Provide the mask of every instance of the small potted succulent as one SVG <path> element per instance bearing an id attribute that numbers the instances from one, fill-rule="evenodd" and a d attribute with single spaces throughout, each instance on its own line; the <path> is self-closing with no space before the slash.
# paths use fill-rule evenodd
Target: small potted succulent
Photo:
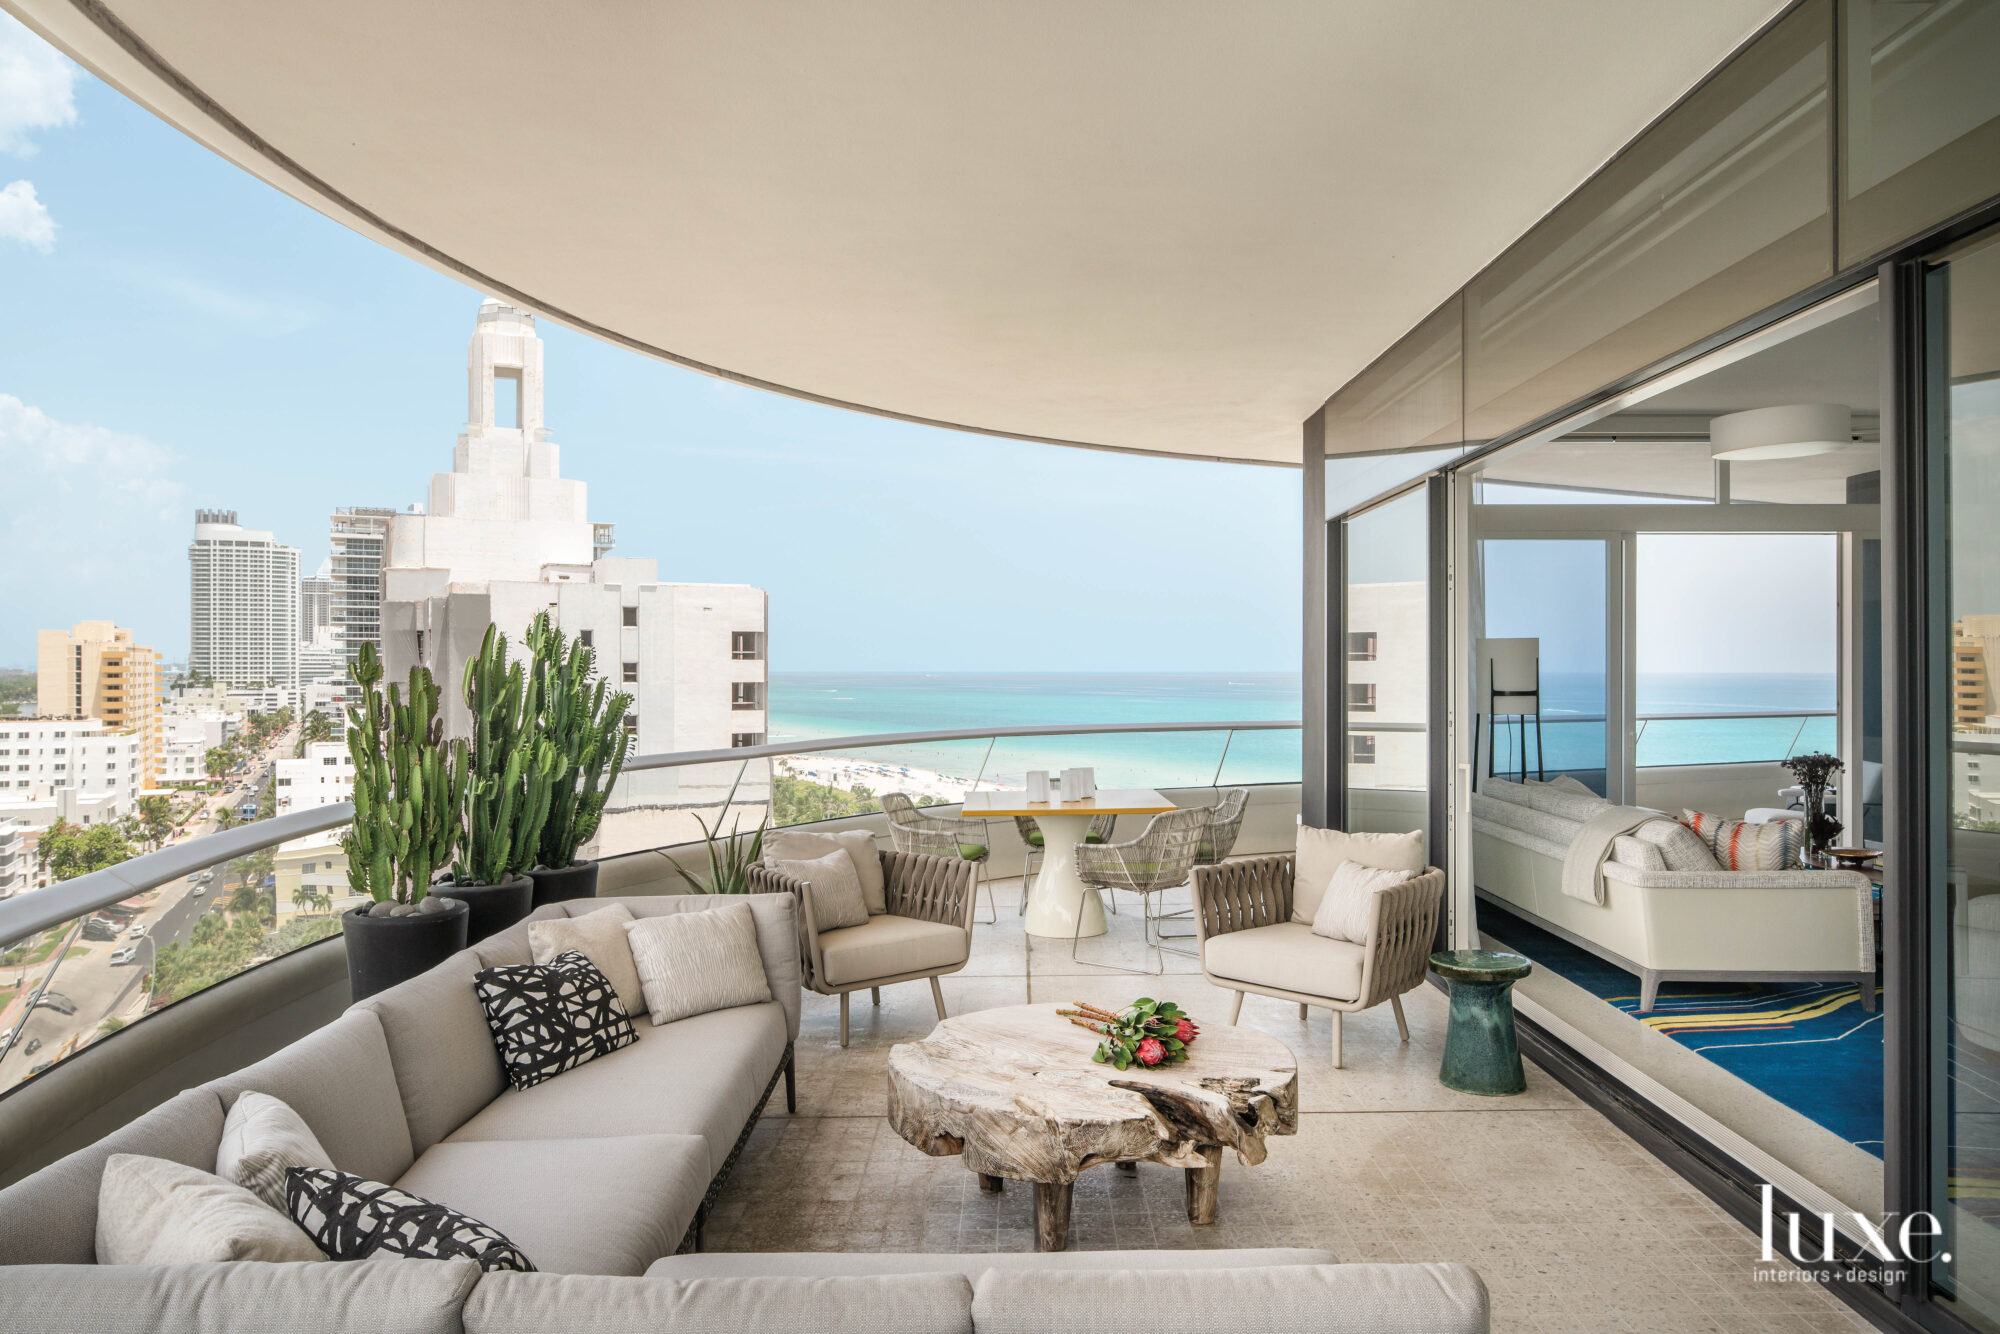
<path id="1" fill-rule="evenodd" d="M 359 1000 L 424 972 L 467 944 L 466 904 L 455 897 L 429 894 L 433 873 L 450 861 L 460 836 L 466 781 L 463 742 L 443 743 L 438 690 L 426 668 L 412 667 L 405 701 L 394 684 L 380 689 L 383 670 L 373 645 L 364 644 L 349 673 L 362 690 L 360 707 L 349 706 L 348 744 L 355 770 L 353 820 L 342 842 L 351 890 L 374 901 L 346 912 L 342 918 L 353 1000 Z"/>
<path id="2" fill-rule="evenodd" d="M 467 773 L 464 829 L 452 871 L 451 896 L 465 900 L 469 910 L 468 943 L 475 943 L 523 919 L 534 907 L 534 883 L 525 872 L 535 862 L 552 801 L 558 765 L 556 747 L 539 732 L 539 676 L 531 677 L 520 662 L 509 663 L 506 636 L 489 624 L 479 653 L 467 661 L 461 686 L 471 719 L 471 736 L 465 752 Z"/>
<path id="3" fill-rule="evenodd" d="M 598 865 L 594 860 L 578 861 L 576 852 L 597 835 L 607 800 L 629 753 L 631 738 L 624 725 L 631 695 L 613 692 L 595 673 L 595 652 L 578 637 L 566 640 L 545 612 L 537 616 L 527 631 L 542 734 L 555 749 L 556 761 L 551 807 L 542 829 L 537 863 L 528 872 L 534 884 L 533 906 L 596 895 Z"/>

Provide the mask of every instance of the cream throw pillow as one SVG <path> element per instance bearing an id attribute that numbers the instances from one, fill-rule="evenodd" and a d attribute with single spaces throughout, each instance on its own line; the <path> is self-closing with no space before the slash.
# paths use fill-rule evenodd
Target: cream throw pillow
<path id="1" fill-rule="evenodd" d="M 1415 873 L 1404 870 L 1366 867 L 1352 861 L 1343 861 L 1332 876 L 1311 924 L 1311 930 L 1315 935 L 1362 944 L 1366 942 L 1375 896 L 1380 892 L 1408 881 Z"/>
<path id="2" fill-rule="evenodd" d="M 779 862 L 818 859 L 837 849 L 845 850 L 853 862 L 870 916 L 887 913 L 884 869 L 875 836 L 866 829 L 834 831 L 826 834 L 777 831 L 767 835 L 763 844 L 763 861 L 775 868 Z"/>
<path id="3" fill-rule="evenodd" d="M 772 996 L 758 950 L 755 921 L 749 904 L 739 901 L 721 902 L 710 908 L 641 918 L 624 925 L 653 1025 L 658 1025 L 709 1011 L 771 1001 Z"/>
<path id="4" fill-rule="evenodd" d="M 318 1246 L 291 1218 L 271 1208 L 249 1190 L 212 1174 L 168 1160 L 129 1154 L 113 1154 L 106 1162 L 99 1188 L 96 1252 L 97 1263 L 112 1265 L 167 1264 L 245 1260 L 281 1262 L 325 1260 Z"/>
<path id="5" fill-rule="evenodd" d="M 1424 836 L 1420 830 L 1404 834 L 1376 833 L 1351 833 L 1300 826 L 1295 857 L 1293 922 L 1312 926 L 1323 896 L 1341 862 L 1352 861 L 1360 866 L 1422 873 L 1427 869 Z"/>
<path id="6" fill-rule="evenodd" d="M 286 1169 L 293 1167 L 329 1169 L 336 1167 L 307 1124 L 287 1103 L 269 1095 L 252 1091 L 239 1095 L 226 1117 L 218 1150 L 215 1176 L 248 1189 L 271 1208 L 286 1214 Z"/>
<path id="7" fill-rule="evenodd" d="M 564 952 L 575 951 L 584 955 L 609 981 L 627 1015 L 635 1018 L 646 1011 L 645 995 L 624 927 L 635 919 L 626 905 L 618 903 L 575 917 L 530 922 L 529 939 L 532 960 L 535 965 L 547 965 Z"/>
<path id="8" fill-rule="evenodd" d="M 865 924 L 870 914 L 852 859 L 846 850 L 837 848 L 823 856 L 808 860 L 779 860 L 773 868 L 785 876 L 804 882 L 809 888 L 814 926 L 821 932 Z"/>

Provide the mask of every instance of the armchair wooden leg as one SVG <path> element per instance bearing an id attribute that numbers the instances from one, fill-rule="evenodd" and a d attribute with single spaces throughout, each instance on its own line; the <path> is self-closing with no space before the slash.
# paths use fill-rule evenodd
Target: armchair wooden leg
<path id="1" fill-rule="evenodd" d="M 1391 998 L 1392 1005 L 1399 1031 L 1401 1042 L 1407 1044 L 1410 1040 L 1410 1034 L 1400 996 L 1396 995 Z"/>
<path id="2" fill-rule="evenodd" d="M 1332 1023 L 1332 1033 L 1331 1046 L 1333 1067 L 1338 1069 L 1343 1067 L 1343 1031 L 1342 1027 L 1343 1013 L 1334 1009 L 1331 1013 Z"/>
<path id="3" fill-rule="evenodd" d="M 1230 1023 L 1233 1027 L 1239 1021 L 1245 993 L 1239 989 L 1234 994 L 1230 1019 Z"/>
<path id="4" fill-rule="evenodd" d="M 1299 1003 L 1299 1017 L 1301 1021 L 1305 1021 L 1309 1018 L 1308 1011 L 1308 1005 L 1305 1003 Z"/>
<path id="5" fill-rule="evenodd" d="M 1654 1009 L 1661 981 L 1660 974 L 1654 970 L 1642 970 L 1641 979 L 1641 1001 L 1638 1012 L 1642 1014 L 1649 1013 Z"/>
<path id="6" fill-rule="evenodd" d="M 849 1046 L 849 993 L 843 992 L 839 994 L 840 1024 L 839 1042 L 842 1049 Z"/>
<path id="7" fill-rule="evenodd" d="M 876 1006 L 880 1006 L 880 991 L 879 987 L 871 987 L 871 1002 Z"/>
<path id="8" fill-rule="evenodd" d="M 933 996 L 936 1012 L 940 1022 L 948 1017 L 943 996 L 938 978 L 934 975 L 928 979 Z"/>

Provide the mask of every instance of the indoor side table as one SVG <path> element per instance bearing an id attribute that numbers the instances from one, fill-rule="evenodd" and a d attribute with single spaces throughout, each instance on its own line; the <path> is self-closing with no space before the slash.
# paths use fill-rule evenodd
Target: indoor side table
<path id="1" fill-rule="evenodd" d="M 1508 1096 L 1526 1091 L 1526 1081 L 1518 1047 L 1511 993 L 1514 984 L 1533 970 L 1530 960 L 1518 954 L 1485 950 L 1454 950 L 1431 953 L 1428 966 L 1449 984 L 1449 1016 L 1447 1036 L 1439 1077 L 1444 1086 L 1465 1093 L 1483 1096 Z"/>

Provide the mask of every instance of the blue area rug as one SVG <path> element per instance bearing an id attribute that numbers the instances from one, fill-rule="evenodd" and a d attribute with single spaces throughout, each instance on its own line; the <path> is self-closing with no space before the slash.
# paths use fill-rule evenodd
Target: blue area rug
<path id="1" fill-rule="evenodd" d="M 1716 1064 L 1786 1106 L 1879 1158 L 1883 1153 L 1883 1030 L 1881 1010 L 1863 1011 L 1856 985 L 1833 983 L 1743 983 L 1670 981 L 1662 984 L 1653 1012 L 1639 1015 L 1639 978 L 1483 899 L 1477 907 L 1480 930 Z"/>

